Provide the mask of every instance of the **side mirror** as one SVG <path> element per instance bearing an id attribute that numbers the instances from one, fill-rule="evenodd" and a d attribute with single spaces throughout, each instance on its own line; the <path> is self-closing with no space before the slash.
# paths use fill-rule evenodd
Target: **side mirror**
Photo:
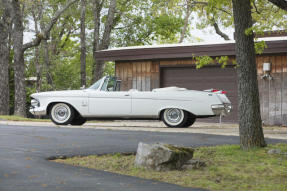
<path id="1" fill-rule="evenodd" d="M 84 84 L 83 86 L 79 88 L 82 90 L 86 89 L 85 88 L 85 85 Z"/>

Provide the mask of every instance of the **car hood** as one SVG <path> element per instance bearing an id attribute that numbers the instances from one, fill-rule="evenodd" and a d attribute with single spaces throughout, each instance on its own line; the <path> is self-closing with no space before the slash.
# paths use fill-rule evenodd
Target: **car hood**
<path id="1" fill-rule="evenodd" d="M 67 90 L 63 91 L 52 91 L 42 92 L 31 94 L 31 97 L 35 98 L 42 97 L 58 97 L 67 96 L 71 97 L 82 96 L 86 94 L 85 91 L 87 90 Z"/>

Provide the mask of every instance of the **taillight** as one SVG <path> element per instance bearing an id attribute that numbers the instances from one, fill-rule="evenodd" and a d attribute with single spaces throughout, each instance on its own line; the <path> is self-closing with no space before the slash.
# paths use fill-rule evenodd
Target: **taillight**
<path id="1" fill-rule="evenodd" d="M 219 90 L 213 89 L 212 92 L 217 92 L 221 90 Z M 222 94 L 226 94 L 226 91 L 221 91 Z"/>

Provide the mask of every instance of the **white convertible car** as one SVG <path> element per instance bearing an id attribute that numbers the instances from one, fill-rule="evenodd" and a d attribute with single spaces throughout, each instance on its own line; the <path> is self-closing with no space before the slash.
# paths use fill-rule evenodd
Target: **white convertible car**
<path id="1" fill-rule="evenodd" d="M 228 115 L 231 110 L 231 104 L 229 100 L 226 96 L 223 91 L 213 90 L 198 91 L 192 90 L 188 90 L 184 88 L 171 87 L 154 89 L 151 91 L 138 91 L 134 89 L 127 91 L 119 91 L 120 87 L 120 81 L 115 77 L 105 76 L 90 87 L 86 89 L 80 90 L 54 91 L 48 92 L 35 93 L 31 95 L 31 105 L 30 112 L 35 115 L 49 115 L 52 121 L 58 125 L 82 125 L 89 119 L 158 119 L 163 121 L 168 127 L 187 127 L 193 124 L 197 118 L 209 117 L 219 115 Z"/>

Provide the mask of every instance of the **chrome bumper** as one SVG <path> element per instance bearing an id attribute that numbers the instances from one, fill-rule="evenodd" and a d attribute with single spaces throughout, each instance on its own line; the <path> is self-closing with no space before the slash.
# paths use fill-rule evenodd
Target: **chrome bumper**
<path id="1" fill-rule="evenodd" d="M 45 108 L 37 107 L 33 107 L 31 106 L 29 110 L 29 112 L 33 114 L 34 115 L 40 115 L 38 116 L 46 115 L 46 109 Z"/>
<path id="2" fill-rule="evenodd" d="M 223 104 L 221 104 L 211 105 L 211 108 L 214 114 L 216 115 L 220 115 L 225 116 L 229 115 L 232 109 L 232 108 L 231 104 L 227 103 Z"/>

